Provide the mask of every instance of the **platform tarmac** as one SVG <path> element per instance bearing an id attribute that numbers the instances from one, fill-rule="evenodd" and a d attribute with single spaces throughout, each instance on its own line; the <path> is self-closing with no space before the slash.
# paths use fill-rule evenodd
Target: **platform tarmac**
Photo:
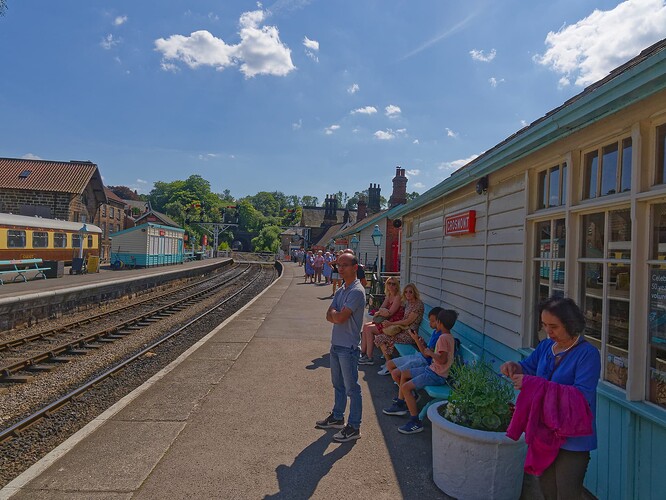
<path id="1" fill-rule="evenodd" d="M 302 268 L 287 262 L 282 277 L 256 299 L 209 334 L 178 359 L 96 419 L 0 491 L 0 498 L 27 499 L 165 499 L 177 498 L 226 499 L 296 499 L 307 498 L 346 499 L 447 498 L 432 482 L 431 435 L 430 423 L 420 435 L 402 435 L 396 430 L 407 418 L 385 416 L 380 409 L 389 405 L 396 389 L 390 378 L 377 375 L 378 366 L 361 366 L 359 374 L 363 398 L 362 439 L 342 445 L 331 440 L 335 430 L 316 430 L 315 421 L 326 416 L 333 406 L 333 395 L 329 369 L 330 325 L 325 319 L 331 287 L 303 283 Z"/>

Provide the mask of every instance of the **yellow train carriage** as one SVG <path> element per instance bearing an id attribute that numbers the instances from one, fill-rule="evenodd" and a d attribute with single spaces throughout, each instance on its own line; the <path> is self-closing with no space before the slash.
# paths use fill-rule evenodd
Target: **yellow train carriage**
<path id="1" fill-rule="evenodd" d="M 73 258 L 79 256 L 82 246 L 84 256 L 99 256 L 99 252 L 102 230 L 96 225 L 59 220 L 0 213 L 0 260 L 40 258 L 46 261 L 63 261 L 69 265 Z"/>

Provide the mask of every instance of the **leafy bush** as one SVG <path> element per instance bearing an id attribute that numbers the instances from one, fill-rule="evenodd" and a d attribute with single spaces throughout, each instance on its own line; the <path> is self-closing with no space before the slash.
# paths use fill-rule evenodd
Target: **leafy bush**
<path id="1" fill-rule="evenodd" d="M 439 408 L 440 413 L 445 419 L 468 428 L 491 431 L 502 432 L 506 431 L 511 419 L 513 412 L 514 389 L 511 383 L 494 372 L 488 363 L 482 362 L 477 362 L 470 364 L 454 364 L 451 368 L 451 376 L 453 380 L 453 388 L 447 404 L 443 405 Z"/>

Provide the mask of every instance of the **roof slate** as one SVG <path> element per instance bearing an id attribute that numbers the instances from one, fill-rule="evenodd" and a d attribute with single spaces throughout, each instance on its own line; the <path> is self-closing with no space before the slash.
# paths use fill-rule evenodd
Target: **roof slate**
<path id="1" fill-rule="evenodd" d="M 63 162 L 43 160 L 35 160 L 11 158 L 0 158 L 0 189 L 13 189 L 43 191 L 60 192 L 79 194 L 83 193 L 90 180 L 95 174 L 99 175 L 96 164 L 89 162 Z M 19 176 L 26 171 L 31 171 L 24 179 Z"/>

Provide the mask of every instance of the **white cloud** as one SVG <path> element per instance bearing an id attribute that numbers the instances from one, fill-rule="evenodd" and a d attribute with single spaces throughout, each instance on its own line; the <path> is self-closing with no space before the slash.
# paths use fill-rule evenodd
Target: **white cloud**
<path id="1" fill-rule="evenodd" d="M 136 182 L 140 184 L 148 184 L 148 181 L 138 178 L 137 178 Z"/>
<path id="2" fill-rule="evenodd" d="M 42 158 L 38 156 L 31 153 L 28 153 L 24 155 L 23 154 L 22 159 L 33 160 L 42 160 Z"/>
<path id="3" fill-rule="evenodd" d="M 417 145 L 419 144 L 419 140 L 418 139 L 414 139 L 413 144 L 417 144 Z"/>
<path id="4" fill-rule="evenodd" d="M 358 84 L 357 83 L 353 83 L 347 90 L 347 92 L 351 94 L 354 94 L 360 90 L 360 88 Z"/>
<path id="5" fill-rule="evenodd" d="M 413 188 L 418 189 L 420 189 L 425 188 L 425 184 L 424 184 L 420 182 L 417 182 L 413 184 Z"/>
<path id="6" fill-rule="evenodd" d="M 420 170 L 418 169 L 410 169 L 412 170 L 407 170 L 406 173 L 409 176 L 417 176 L 420 174 Z"/>
<path id="7" fill-rule="evenodd" d="M 329 127 L 325 128 L 325 133 L 326 135 L 330 135 L 334 133 L 335 131 L 340 129 L 340 126 L 336 124 L 334 124 Z"/>
<path id="8" fill-rule="evenodd" d="M 385 112 L 386 116 L 391 117 L 395 117 L 401 114 L 401 108 L 395 105 L 392 105 L 392 104 L 385 107 Z"/>
<path id="9" fill-rule="evenodd" d="M 351 114 L 365 114 L 370 115 L 376 113 L 377 113 L 377 109 L 375 107 L 371 106 L 364 106 L 366 107 L 356 109 L 352 111 L 351 110 Z"/>
<path id="10" fill-rule="evenodd" d="M 528 125 L 528 122 L 526 120 L 522 119 L 520 121 L 521 126 L 524 127 Z"/>
<path id="11" fill-rule="evenodd" d="M 119 26 L 127 22 L 128 18 L 127 16 L 118 16 L 114 19 L 113 24 L 115 26 Z"/>
<path id="12" fill-rule="evenodd" d="M 219 20 L 219 16 L 216 14 L 212 12 L 209 12 L 207 16 L 209 20 L 213 21 L 217 21 Z"/>
<path id="13" fill-rule="evenodd" d="M 494 77 L 491 77 L 488 81 L 493 88 L 497 87 L 499 83 L 503 83 L 505 81 L 503 78 L 499 79 L 499 80 Z"/>
<path id="14" fill-rule="evenodd" d="M 162 53 L 163 62 L 171 60 L 180 61 L 193 69 L 203 65 L 215 67 L 218 71 L 240 64 L 240 71 L 248 78 L 263 74 L 284 76 L 295 69 L 291 57 L 291 50 L 280 41 L 278 29 L 274 26 L 260 26 L 267 15 L 263 10 L 242 13 L 239 21 L 240 29 L 239 33 L 241 41 L 235 45 L 230 45 L 205 30 L 193 32 L 190 36 L 176 35 L 155 40 L 156 50 Z"/>
<path id="15" fill-rule="evenodd" d="M 303 44 L 305 47 L 305 52 L 307 56 L 315 62 L 319 62 L 318 56 L 316 54 L 319 50 L 319 42 L 314 40 L 310 40 L 306 35 L 304 38 Z"/>
<path id="16" fill-rule="evenodd" d="M 299 119 L 298 122 L 294 123 L 292 123 L 292 129 L 295 130 L 300 130 L 302 127 L 302 119 Z"/>
<path id="17" fill-rule="evenodd" d="M 109 34 L 105 37 L 104 37 L 100 43 L 101 47 L 106 50 L 109 50 L 115 46 L 120 43 L 121 39 L 114 39 L 113 34 Z"/>
<path id="18" fill-rule="evenodd" d="M 448 128 L 445 128 L 445 129 L 447 133 L 447 137 L 453 138 L 457 138 L 459 137 L 459 133 L 455 132 L 452 130 Z"/>
<path id="19" fill-rule="evenodd" d="M 407 133 L 407 129 L 406 128 L 396 129 L 396 133 L 399 134 L 403 135 Z"/>
<path id="20" fill-rule="evenodd" d="M 202 161 L 207 161 L 215 158 L 219 156 L 220 155 L 212 153 L 209 153 L 205 154 L 200 154 L 198 155 L 198 159 Z"/>
<path id="21" fill-rule="evenodd" d="M 473 60 L 484 62 L 490 62 L 495 58 L 496 54 L 496 50 L 493 48 L 488 55 L 484 54 L 484 50 L 478 50 L 474 49 L 469 52 Z"/>
<path id="22" fill-rule="evenodd" d="M 176 73 L 180 71 L 180 69 L 176 64 L 167 62 L 163 60 L 162 62 L 161 60 L 161 70 Z"/>
<path id="23" fill-rule="evenodd" d="M 480 155 L 474 154 L 469 157 L 464 159 L 455 160 L 450 162 L 443 162 L 438 165 L 438 169 L 450 174 L 477 158 Z"/>
<path id="24" fill-rule="evenodd" d="M 374 137 L 378 139 L 379 140 L 392 140 L 396 138 L 395 134 L 392 130 L 388 129 L 389 130 L 383 131 L 379 130 L 374 133 Z"/>
<path id="25" fill-rule="evenodd" d="M 315 41 L 316 40 L 311 40 L 306 36 L 305 36 L 303 41 L 303 45 L 307 48 L 314 51 L 319 51 L 319 42 Z"/>
<path id="26" fill-rule="evenodd" d="M 568 85 L 573 80 L 576 85 L 584 86 L 603 78 L 613 69 L 635 56 L 643 49 L 666 36 L 666 2 L 662 0 L 628 0 L 607 11 L 595 10 L 588 16 L 572 25 L 562 27 L 557 33 L 549 32 L 545 40 L 546 50 L 543 54 L 534 56 L 535 62 L 548 67 L 564 76 L 559 83 L 560 87 Z"/>

